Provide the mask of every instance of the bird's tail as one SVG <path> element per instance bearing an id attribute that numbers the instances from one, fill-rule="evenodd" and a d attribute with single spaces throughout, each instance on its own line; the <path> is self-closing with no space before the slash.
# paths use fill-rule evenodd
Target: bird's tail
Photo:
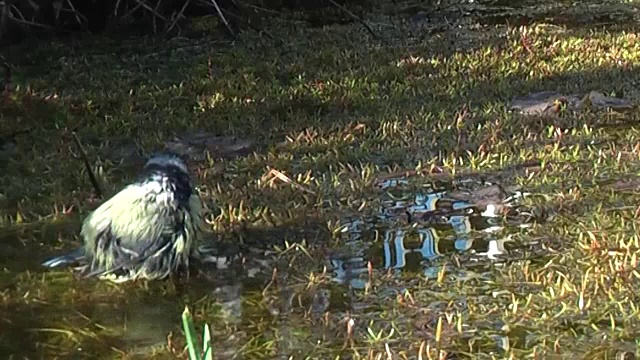
<path id="1" fill-rule="evenodd" d="M 43 266 L 51 268 L 57 267 L 63 265 L 67 265 L 75 263 L 83 259 L 85 255 L 84 248 L 80 248 L 68 254 L 52 258 L 42 263 Z"/>

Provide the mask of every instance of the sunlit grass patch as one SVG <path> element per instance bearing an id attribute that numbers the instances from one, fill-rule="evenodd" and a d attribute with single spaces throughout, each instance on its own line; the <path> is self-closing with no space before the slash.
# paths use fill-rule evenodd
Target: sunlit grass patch
<path id="1" fill-rule="evenodd" d="M 342 358 L 361 359 L 462 357 L 485 358 L 576 356 L 595 358 L 637 352 L 638 314 L 638 178 L 640 163 L 636 107 L 622 113 L 589 107 L 577 113 L 563 108 L 551 116 L 527 116 L 508 110 L 512 99 L 545 90 L 567 94 L 597 92 L 637 102 L 639 42 L 632 31 L 542 25 L 451 28 L 412 40 L 387 16 L 374 22 L 398 43 L 377 43 L 364 36 L 359 25 L 293 29 L 290 23 L 273 22 L 269 32 L 290 42 L 280 47 L 249 32 L 234 44 L 172 42 L 162 46 L 141 40 L 124 46 L 111 41 L 89 51 L 69 51 L 68 45 L 54 43 L 13 60 L 18 79 L 9 97 L 0 101 L 0 158 L 8 160 L 0 182 L 1 269 L 0 278 L 0 349 L 15 356 L 97 358 L 156 356 L 162 358 L 184 357 L 180 314 L 187 304 L 196 325 L 210 324 L 214 358 Z M 218 270 L 204 269 L 186 282 L 115 286 L 74 278 L 70 270 L 45 271 L 37 265 L 46 255 L 76 246 L 81 219 L 98 205 L 70 133 L 76 131 L 95 166 L 106 193 L 113 193 L 136 174 L 139 158 L 187 131 L 237 138 L 255 144 L 250 153 L 230 158 L 207 152 L 197 161 L 196 182 L 209 211 L 207 227 L 222 259 Z M 491 232 L 470 223 L 463 233 L 446 225 L 407 220 L 406 211 L 432 189 L 450 193 L 473 182 L 517 186 L 529 194 L 517 204 L 535 215 L 527 228 L 498 216 Z M 138 342 L 150 342 L 151 349 L 140 350 Z M 392 204 L 393 216 L 380 216 Z M 28 132 L 10 137 L 16 127 Z M 139 334 L 154 333 L 152 341 Z"/>

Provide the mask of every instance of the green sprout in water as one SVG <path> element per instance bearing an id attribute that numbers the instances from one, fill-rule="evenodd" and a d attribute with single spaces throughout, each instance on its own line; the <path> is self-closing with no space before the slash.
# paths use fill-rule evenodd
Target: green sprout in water
<path id="1" fill-rule="evenodd" d="M 186 307 L 182 314 L 182 322 L 185 335 L 190 360 L 213 360 L 213 353 L 211 345 L 211 339 L 210 324 L 204 324 L 203 334 L 203 343 L 202 347 L 198 343 L 196 332 L 192 317 L 188 307 Z M 198 352 L 200 348 L 203 348 L 201 353 Z"/>

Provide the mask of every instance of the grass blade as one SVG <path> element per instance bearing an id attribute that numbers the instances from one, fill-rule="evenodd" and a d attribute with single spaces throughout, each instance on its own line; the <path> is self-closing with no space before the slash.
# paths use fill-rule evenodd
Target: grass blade
<path id="1" fill-rule="evenodd" d="M 200 356 L 198 354 L 196 349 L 198 349 L 196 335 L 192 317 L 187 306 L 185 309 L 182 314 L 182 321 L 186 339 L 189 356 L 189 360 L 200 360 Z"/>
<path id="2" fill-rule="evenodd" d="M 210 326 L 209 324 L 205 324 L 203 332 L 203 360 L 213 360 L 213 351 L 211 339 L 211 331 Z"/>

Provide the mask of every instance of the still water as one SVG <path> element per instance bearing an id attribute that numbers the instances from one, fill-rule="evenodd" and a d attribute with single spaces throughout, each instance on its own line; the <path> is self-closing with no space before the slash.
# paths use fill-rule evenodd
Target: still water
<path id="1" fill-rule="evenodd" d="M 269 249 L 249 249 L 239 256 L 243 261 L 220 258 L 218 267 L 183 283 L 160 283 L 120 286 L 78 279 L 69 283 L 69 273 L 63 271 L 45 276 L 50 284 L 60 281 L 73 296 L 35 297 L 33 302 L 6 308 L 3 317 L 12 331 L 3 330 L 0 351 L 36 358 L 43 354 L 60 356 L 63 348 L 68 358 L 90 358 L 96 353 L 125 353 L 129 356 L 147 356 L 167 347 L 173 334 L 181 334 L 180 316 L 185 304 L 189 304 L 198 318 L 212 323 L 217 359 L 237 358 L 258 351 L 254 358 L 286 358 L 287 354 L 303 354 L 312 346 L 343 341 L 335 332 L 304 325 L 300 316 L 320 319 L 328 313 L 354 317 L 382 311 L 379 305 L 362 300 L 360 294 L 370 291 L 372 274 L 396 274 L 399 280 L 408 278 L 437 279 L 444 267 L 448 275 L 463 278 L 491 278 L 491 270 L 518 256 L 524 246 L 513 239 L 514 235 L 523 234 L 535 219 L 526 209 L 519 208 L 518 203 L 526 193 L 505 191 L 493 184 L 463 183 L 455 190 L 425 186 L 417 190 L 408 188 L 406 181 L 396 180 L 381 184 L 382 204 L 377 213 L 356 215 L 342 220 L 339 243 L 326 246 L 321 239 L 307 247 L 314 252 L 305 255 L 300 249 L 280 255 Z M 26 276 L 32 284 L 44 280 L 41 270 L 21 276 L 21 281 L 16 281 L 14 274 L 36 267 L 37 263 L 5 258 L 4 287 L 27 297 L 34 296 L 32 288 L 21 289 Z M 405 291 L 403 280 L 375 289 L 382 296 L 395 296 Z M 62 222 L 61 228 L 42 228 L 32 232 L 46 237 L 77 225 Z M 329 280 L 312 290 L 309 273 Z M 81 294 L 86 291 L 86 302 Z"/>

